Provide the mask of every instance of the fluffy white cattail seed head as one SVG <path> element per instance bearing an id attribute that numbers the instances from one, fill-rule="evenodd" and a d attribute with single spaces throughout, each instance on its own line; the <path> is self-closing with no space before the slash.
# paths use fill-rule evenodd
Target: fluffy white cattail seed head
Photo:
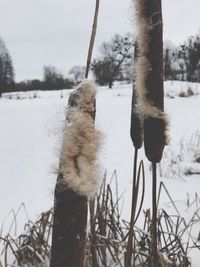
<path id="1" fill-rule="evenodd" d="M 61 154 L 60 171 L 63 174 L 63 178 L 67 186 L 79 194 L 82 195 L 88 196 L 94 193 L 100 179 L 100 170 L 97 161 L 97 157 L 101 141 L 101 135 L 99 131 L 95 129 L 94 125 L 95 103 L 96 90 L 93 84 L 86 80 L 79 85 L 78 87 L 70 96 L 68 104 L 67 117 L 67 124 L 64 133 L 62 150 Z"/>

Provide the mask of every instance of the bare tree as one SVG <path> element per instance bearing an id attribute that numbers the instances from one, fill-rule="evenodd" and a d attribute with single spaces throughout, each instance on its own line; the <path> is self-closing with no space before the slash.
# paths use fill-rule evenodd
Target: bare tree
<path id="1" fill-rule="evenodd" d="M 14 87 L 14 70 L 12 60 L 7 48 L 6 47 L 4 42 L 0 37 L 0 95 L 1 97 L 1 93 L 5 91 L 9 91 L 13 89 Z"/>
<path id="2" fill-rule="evenodd" d="M 69 76 L 70 74 L 73 80 L 76 85 L 82 81 L 84 77 L 85 73 L 85 67 L 83 66 L 75 66 L 71 68 L 69 72 Z"/>
<path id="3" fill-rule="evenodd" d="M 51 66 L 53 65 L 43 66 L 43 72 L 44 88 L 47 90 L 60 89 L 64 89 L 65 85 L 64 77 L 63 76 L 56 68 L 57 67 Z"/>
<path id="4" fill-rule="evenodd" d="M 92 68 L 94 74 L 96 78 L 96 82 L 97 82 L 101 85 L 109 85 L 109 88 L 112 88 L 113 82 L 115 80 L 121 76 L 119 75 L 123 75 L 122 71 L 124 67 L 123 65 L 129 64 L 132 57 L 133 51 L 133 39 L 131 35 L 129 34 L 122 36 L 118 34 L 116 34 L 112 39 L 110 42 L 105 42 L 101 45 L 100 50 L 100 58 L 93 61 Z"/>

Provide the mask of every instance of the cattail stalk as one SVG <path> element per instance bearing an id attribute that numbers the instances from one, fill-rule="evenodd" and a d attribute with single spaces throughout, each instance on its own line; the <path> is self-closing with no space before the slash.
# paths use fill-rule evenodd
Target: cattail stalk
<path id="1" fill-rule="evenodd" d="M 167 142 L 167 133 L 166 135 L 167 123 L 166 116 L 164 112 L 163 74 L 163 34 L 162 13 L 161 0 L 136 0 L 137 18 L 139 34 L 138 33 L 139 58 L 137 66 L 137 78 L 136 82 L 141 104 L 143 106 L 144 122 L 144 139 L 145 153 L 149 161 L 152 162 L 152 237 L 152 252 L 151 267 L 158 267 L 157 250 L 157 207 L 156 202 L 157 190 L 156 163 L 161 160 L 164 147 Z"/>
<path id="2" fill-rule="evenodd" d="M 131 120 L 130 135 L 135 149 L 134 153 L 133 174 L 132 196 L 131 213 L 130 226 L 127 245 L 127 249 L 125 259 L 125 267 L 127 267 L 131 266 L 132 255 L 133 247 L 132 248 L 133 240 L 133 229 L 135 221 L 135 217 L 137 202 L 138 189 L 137 184 L 137 171 L 138 153 L 138 149 L 140 149 L 142 145 L 143 141 L 143 121 L 140 110 L 138 101 L 138 97 L 137 90 L 136 90 L 134 82 L 135 82 L 135 77 L 134 78 L 132 93 L 131 115 Z M 137 42 L 135 42 L 134 57 L 134 64 L 135 66 L 137 61 L 138 51 Z M 135 76 L 135 72 L 134 71 L 134 76 Z"/>
<path id="3" fill-rule="evenodd" d="M 165 144 L 166 144 L 167 140 L 166 134 L 167 124 L 166 116 L 164 112 L 164 103 L 163 80 L 163 32 L 162 17 L 161 0 L 136 0 L 136 4 L 138 28 L 138 44 L 139 54 L 136 69 L 136 86 L 140 101 L 140 104 L 143 109 L 144 119 L 144 137 L 145 153 L 150 162 L 160 162 Z"/>
<path id="4" fill-rule="evenodd" d="M 99 10 L 100 0 L 96 0 L 96 2 L 94 18 L 92 30 L 90 41 L 88 52 L 87 61 L 86 67 L 85 78 L 89 78 L 88 77 L 90 66 L 92 55 L 95 39 L 97 27 L 98 18 Z"/>
<path id="5" fill-rule="evenodd" d="M 156 166 L 156 162 L 152 162 L 152 256 L 151 263 L 152 267 L 158 267 L 158 261 L 157 244 L 157 237 L 158 239 L 157 232 L 157 179 Z"/>
<path id="6" fill-rule="evenodd" d="M 64 132 L 63 142 L 60 159 L 60 166 L 56 185 L 55 196 L 53 230 L 50 267 L 56 267 L 61 266 L 84 267 L 85 246 L 87 221 L 88 201 L 88 196 L 94 193 L 97 187 L 99 175 L 98 165 L 96 164 L 97 154 L 100 143 L 100 133 L 94 127 L 95 101 L 96 90 L 92 83 L 88 81 L 83 81 L 78 87 L 69 97 L 65 131 Z"/>
<path id="7" fill-rule="evenodd" d="M 96 90 L 92 84 L 87 81 L 81 84 L 70 96 L 68 103 L 67 124 L 63 140 L 63 144 L 60 161 L 60 166 L 55 191 L 54 215 L 51 254 L 50 267 L 84 267 L 84 265 L 87 218 L 88 214 L 88 196 L 93 193 L 97 185 L 98 175 L 97 167 L 95 162 L 97 153 L 99 146 L 100 134 L 95 130 L 94 125 L 96 110 Z M 96 0 L 96 5 L 93 25 L 87 59 L 85 78 L 88 77 L 90 65 L 96 33 L 99 8 L 99 0 Z"/>

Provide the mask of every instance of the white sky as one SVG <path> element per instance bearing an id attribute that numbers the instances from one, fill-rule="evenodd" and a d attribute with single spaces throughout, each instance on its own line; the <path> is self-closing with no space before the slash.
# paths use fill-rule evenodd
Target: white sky
<path id="1" fill-rule="evenodd" d="M 75 65 L 85 65 L 87 52 L 94 12 L 95 0 L 0 0 L 0 35 L 4 40 L 13 60 L 17 81 L 25 79 L 42 78 L 42 66 L 50 64 L 55 65 L 66 76 L 69 69 Z M 200 0 L 163 0 L 164 34 L 164 38 L 170 40 L 176 44 L 180 44 L 191 35 L 196 34 L 200 28 Z M 100 0 L 100 14 L 96 41 L 94 55 L 98 53 L 98 48 L 103 41 L 108 40 L 116 33 L 125 33 L 129 31 L 133 31 L 135 27 L 132 19 L 131 0 Z"/>

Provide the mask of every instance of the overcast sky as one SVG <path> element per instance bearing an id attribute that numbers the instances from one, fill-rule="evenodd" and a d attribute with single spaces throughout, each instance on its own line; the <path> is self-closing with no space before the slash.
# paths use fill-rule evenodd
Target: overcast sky
<path id="1" fill-rule="evenodd" d="M 42 78 L 42 71 L 43 65 L 55 65 L 66 76 L 69 69 L 75 65 L 85 65 L 95 4 L 95 0 L 0 0 L 0 35 L 4 40 L 13 60 L 17 81 L 25 79 Z M 200 0 L 163 0 L 164 34 L 164 39 L 170 40 L 176 44 L 180 44 L 188 37 L 197 33 L 200 28 Z M 103 41 L 108 40 L 116 33 L 124 33 L 133 31 L 135 27 L 133 22 L 131 6 L 131 0 L 100 0 L 100 10 L 97 37 L 95 47 L 94 55 L 98 53 L 98 48 Z"/>

